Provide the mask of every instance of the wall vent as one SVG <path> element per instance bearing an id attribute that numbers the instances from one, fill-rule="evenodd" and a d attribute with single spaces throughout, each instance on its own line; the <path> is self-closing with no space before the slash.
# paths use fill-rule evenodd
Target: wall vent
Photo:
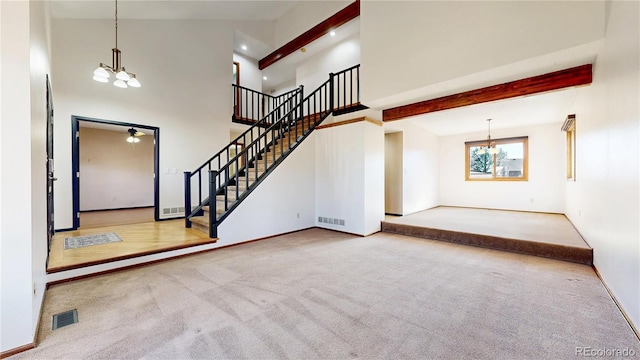
<path id="1" fill-rule="evenodd" d="M 345 220 L 343 219 L 332 218 L 324 217 L 320 217 L 319 215 L 318 220 L 318 222 L 323 223 L 330 224 L 334 225 L 345 226 Z"/>
<path id="2" fill-rule="evenodd" d="M 172 207 L 168 208 L 162 208 L 162 215 L 179 214 L 184 214 L 185 210 L 185 208 L 183 207 Z"/>

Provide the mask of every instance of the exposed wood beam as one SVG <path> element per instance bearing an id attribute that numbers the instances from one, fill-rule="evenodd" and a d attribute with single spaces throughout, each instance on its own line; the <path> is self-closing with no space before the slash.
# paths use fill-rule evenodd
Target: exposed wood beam
<path id="1" fill-rule="evenodd" d="M 576 67 L 518 80 L 433 99 L 383 110 L 383 121 L 391 121 L 422 114 L 454 108 L 510 98 L 545 92 L 575 86 L 591 84 L 592 80 L 592 63 Z"/>
<path id="2" fill-rule="evenodd" d="M 357 0 L 346 7 L 292 40 L 276 50 L 259 61 L 259 69 L 262 70 L 310 43 L 326 34 L 332 29 L 336 28 L 356 18 L 360 15 L 360 1 Z"/>

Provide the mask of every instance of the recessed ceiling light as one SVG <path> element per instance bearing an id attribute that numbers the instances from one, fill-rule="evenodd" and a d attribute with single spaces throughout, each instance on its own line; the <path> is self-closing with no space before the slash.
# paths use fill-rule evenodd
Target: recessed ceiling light
<path id="1" fill-rule="evenodd" d="M 267 76 L 263 76 L 263 80 L 268 80 Z"/>
<path id="2" fill-rule="evenodd" d="M 330 33 L 330 37 L 331 35 L 332 37 L 336 35 L 335 31 L 330 31 L 329 35 Z"/>
<path id="3" fill-rule="evenodd" d="M 241 46 L 242 50 L 247 50 L 247 46 L 245 45 L 243 45 Z"/>

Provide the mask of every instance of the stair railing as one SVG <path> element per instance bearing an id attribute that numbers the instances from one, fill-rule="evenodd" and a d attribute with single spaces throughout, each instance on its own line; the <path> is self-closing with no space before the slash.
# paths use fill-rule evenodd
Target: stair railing
<path id="1" fill-rule="evenodd" d="M 233 159 L 238 159 L 237 153 L 239 149 L 249 142 L 253 143 L 255 138 L 261 137 L 267 127 L 278 119 L 282 117 L 281 114 L 289 112 L 290 108 L 301 101 L 293 98 L 302 98 L 303 86 L 287 93 L 289 97 L 282 100 L 278 106 L 261 119 L 257 121 L 220 151 L 212 156 L 200 166 L 193 171 L 184 171 L 185 193 L 185 226 L 189 228 L 192 225 L 189 219 L 193 216 L 202 212 L 202 207 L 208 203 L 208 199 L 203 199 L 203 191 L 208 194 L 208 182 L 206 176 L 208 171 L 221 169 L 226 164 L 233 162 Z M 193 199 L 192 188 L 195 186 L 197 190 L 196 207 L 192 207 Z M 253 152 L 249 153 L 243 151 L 243 161 L 256 155 Z M 237 166 L 234 171 L 239 171 L 241 167 Z M 197 184 L 192 183 L 197 180 Z"/>
<path id="2" fill-rule="evenodd" d="M 297 88 L 277 96 L 274 96 L 234 84 L 232 84 L 233 98 L 233 110 L 232 121 L 247 124 L 252 124 L 270 114 L 273 110 L 278 109 L 280 105 L 287 101 L 291 101 L 294 95 L 298 90 Z"/>
<path id="3" fill-rule="evenodd" d="M 343 113 L 367 108 L 360 103 L 359 64 L 337 73 L 330 74 L 329 79 L 306 97 L 303 97 L 302 88 L 253 126 L 258 129 L 257 134 L 249 130 L 228 145 L 232 146 L 241 138 L 246 139 L 247 134 L 251 134 L 250 143 L 242 148 L 224 164 L 218 163 L 217 167 L 208 166 L 208 198 L 203 201 L 199 193 L 199 204 L 191 214 L 185 217 L 187 227 L 190 227 L 190 217 L 198 214 L 203 205 L 209 204 L 209 237 L 216 237 L 219 224 L 311 133 L 319 124 L 331 114 Z M 185 207 L 189 209 L 191 196 L 190 183 L 191 175 L 198 172 L 201 185 L 202 170 L 208 165 L 206 163 L 193 173 L 185 172 Z M 221 214 L 218 215 L 218 201 L 221 202 Z M 230 195 L 229 186 L 236 186 Z M 240 190 L 241 184 L 246 190 Z M 262 126 L 267 128 L 260 132 Z M 278 148 L 281 155 L 276 154 Z M 289 105 L 280 108 L 284 104 Z"/>

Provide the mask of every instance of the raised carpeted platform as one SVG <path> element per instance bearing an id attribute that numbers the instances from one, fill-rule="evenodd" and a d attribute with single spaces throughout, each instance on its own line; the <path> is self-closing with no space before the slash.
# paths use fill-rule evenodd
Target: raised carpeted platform
<path id="1" fill-rule="evenodd" d="M 561 214 L 540 213 L 453 207 L 437 207 L 428 210 L 400 217 L 388 217 L 382 224 L 382 231 L 384 232 L 445 241 L 461 244 L 483 247 L 591 265 L 593 261 L 593 250 L 583 239 L 566 217 Z"/>

